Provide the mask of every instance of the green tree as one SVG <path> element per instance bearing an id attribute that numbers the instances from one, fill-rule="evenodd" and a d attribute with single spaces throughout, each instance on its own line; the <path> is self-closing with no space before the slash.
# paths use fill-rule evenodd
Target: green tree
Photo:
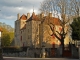
<path id="1" fill-rule="evenodd" d="M 9 32 L 10 40 L 10 46 L 14 38 L 14 32 Z"/>
<path id="2" fill-rule="evenodd" d="M 14 28 L 11 27 L 11 26 L 4 23 L 0 22 L 0 26 L 1 28 L 5 28 L 6 30 L 10 32 L 14 32 Z"/>
<path id="3" fill-rule="evenodd" d="M 71 23 L 72 31 L 72 36 L 73 40 L 80 40 L 80 17 L 76 18 L 74 18 L 72 24 Z"/>
<path id="4" fill-rule="evenodd" d="M 1 40 L 2 38 L 2 46 L 10 46 L 12 41 L 14 37 L 14 32 L 11 32 L 7 31 L 4 27 L 3 29 L 2 36 Z"/>
<path id="5" fill-rule="evenodd" d="M 10 38 L 9 33 L 5 33 L 5 35 L 3 32 L 2 39 L 2 46 L 10 46 Z"/>
<path id="6" fill-rule="evenodd" d="M 14 32 L 12 27 L 11 26 L 4 23 L 1 23 L 0 21 L 0 28 L 1 28 L 3 32 L 2 33 L 2 39 L 1 37 L 2 41 L 2 46 L 10 46 L 12 41 L 14 37 Z"/>
<path id="7" fill-rule="evenodd" d="M 14 36 L 14 30 L 11 26 L 4 23 L 1 23 L 0 21 L 0 28 L 2 29 L 2 33 L 1 42 L 2 46 L 10 46 Z M 0 60 L 3 60 L 2 53 L 2 49 L 0 49 Z"/>

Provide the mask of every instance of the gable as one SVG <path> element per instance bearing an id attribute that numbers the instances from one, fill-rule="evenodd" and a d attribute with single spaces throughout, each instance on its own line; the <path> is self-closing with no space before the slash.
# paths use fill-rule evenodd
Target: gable
<path id="1" fill-rule="evenodd" d="M 27 20 L 27 16 L 23 14 L 20 18 L 20 20 Z"/>

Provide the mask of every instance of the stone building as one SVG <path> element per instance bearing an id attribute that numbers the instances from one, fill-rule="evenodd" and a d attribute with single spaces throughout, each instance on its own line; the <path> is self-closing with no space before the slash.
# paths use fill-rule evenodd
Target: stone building
<path id="1" fill-rule="evenodd" d="M 52 31 L 50 29 L 49 25 L 48 24 L 49 21 L 53 23 L 54 23 L 55 27 L 53 28 L 55 28 L 55 32 L 58 31 L 60 32 L 61 31 L 60 20 L 59 19 L 52 16 L 52 12 L 51 14 L 50 12 L 48 16 L 44 16 L 44 15 L 42 12 L 40 15 L 36 15 L 34 11 L 31 16 L 29 15 L 31 14 L 27 13 L 27 17 L 24 13 L 21 17 L 19 13 L 17 16 L 17 20 L 15 22 L 15 46 L 24 47 L 30 47 L 41 48 L 44 44 L 46 48 L 54 48 L 52 47 L 56 48 L 59 47 L 60 43 L 60 42 L 53 34 L 51 37 Z M 69 41 L 71 37 L 70 36 L 69 31 L 66 36 L 65 40 L 64 44 L 65 42 L 65 45 L 69 44 L 70 41 Z M 65 31 L 68 31 L 66 30 L 70 28 L 69 27 L 67 24 L 65 27 Z"/>
<path id="2" fill-rule="evenodd" d="M 15 22 L 15 46 L 25 47 L 30 46 L 36 46 L 34 45 L 38 46 L 39 45 L 39 26 L 40 22 L 37 15 L 35 15 L 34 11 L 31 16 L 29 15 L 31 14 L 27 13 L 27 16 L 23 14 L 20 18 L 20 16 L 18 13 L 17 20 Z M 38 45 L 36 45 L 37 43 Z"/>

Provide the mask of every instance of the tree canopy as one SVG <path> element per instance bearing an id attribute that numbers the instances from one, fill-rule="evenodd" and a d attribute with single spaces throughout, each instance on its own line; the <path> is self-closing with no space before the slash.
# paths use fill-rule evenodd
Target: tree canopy
<path id="1" fill-rule="evenodd" d="M 10 46 L 12 41 L 14 37 L 14 28 L 11 27 L 11 26 L 4 23 L 1 23 L 0 21 L 0 27 L 2 30 L 2 35 L 1 40 L 2 44 L 1 42 L 2 46 Z"/>
<path id="2" fill-rule="evenodd" d="M 41 4 L 41 6 L 40 11 L 46 13 L 46 14 L 50 12 L 52 12 L 54 15 L 58 13 L 59 15 L 59 13 L 62 14 L 64 12 L 66 13 L 64 14 L 71 15 L 79 15 L 78 11 L 79 13 L 80 0 L 44 0 Z M 64 10 L 64 11 L 63 11 L 63 10 Z"/>
<path id="3" fill-rule="evenodd" d="M 72 39 L 75 40 L 80 40 L 80 17 L 76 18 L 74 18 L 72 24 L 71 23 L 72 31 Z"/>

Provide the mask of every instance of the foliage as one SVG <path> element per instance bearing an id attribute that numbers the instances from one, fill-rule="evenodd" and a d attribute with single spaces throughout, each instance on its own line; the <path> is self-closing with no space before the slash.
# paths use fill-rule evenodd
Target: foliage
<path id="1" fill-rule="evenodd" d="M 14 36 L 13 28 L 10 26 L 4 23 L 1 23 L 0 21 L 0 27 L 2 30 L 2 35 L 1 40 L 2 42 L 2 46 L 10 46 Z"/>
<path id="2" fill-rule="evenodd" d="M 9 32 L 10 39 L 10 43 L 12 43 L 14 35 L 14 32 Z"/>
<path id="3" fill-rule="evenodd" d="M 10 46 L 10 38 L 9 33 L 6 33 L 2 35 L 2 46 Z"/>
<path id="4" fill-rule="evenodd" d="M 80 17 L 76 18 L 74 18 L 72 24 L 71 23 L 72 31 L 72 36 L 73 40 L 80 40 Z"/>
<path id="5" fill-rule="evenodd" d="M 4 28 L 10 32 L 13 32 L 14 30 L 15 29 L 11 27 L 11 26 L 4 23 L 0 22 L 0 27 L 3 28 Z"/>

